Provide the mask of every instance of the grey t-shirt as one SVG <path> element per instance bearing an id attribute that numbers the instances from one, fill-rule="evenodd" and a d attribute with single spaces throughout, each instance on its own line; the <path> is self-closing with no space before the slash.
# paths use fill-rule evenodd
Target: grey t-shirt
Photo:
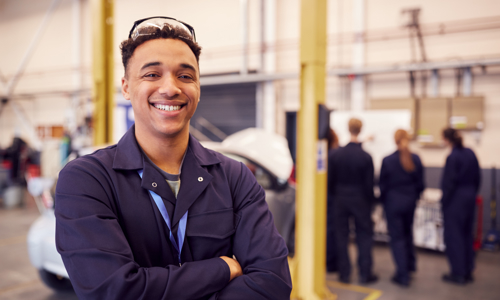
<path id="1" fill-rule="evenodd" d="M 174 174 L 168 173 L 163 170 L 153 163 L 149 157 L 143 152 L 143 153 L 145 157 L 162 175 L 166 181 L 169 185 L 175 197 L 177 197 L 180 187 L 180 176 L 184 160 L 187 150 L 186 148 L 186 151 L 183 156 L 179 169 L 179 173 L 178 174 Z"/>

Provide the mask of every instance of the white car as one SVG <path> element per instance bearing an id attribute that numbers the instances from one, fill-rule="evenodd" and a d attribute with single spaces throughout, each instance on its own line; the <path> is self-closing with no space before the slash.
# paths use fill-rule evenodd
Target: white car
<path id="1" fill-rule="evenodd" d="M 287 243 L 290 253 L 294 253 L 295 217 L 295 190 L 294 181 L 290 179 L 293 168 L 293 163 L 288 146 L 287 141 L 284 137 L 255 128 L 249 128 L 229 136 L 222 142 L 201 142 L 205 147 L 222 153 L 229 157 L 245 163 L 253 173 L 259 183 L 266 190 L 266 200 L 273 215 L 276 227 Z M 28 250 L 31 263 L 38 269 L 42 280 L 49 287 L 56 290 L 65 290 L 72 289 L 71 283 L 55 244 L 55 218 L 53 208 L 53 194 L 50 190 L 54 185 L 54 180 L 37 178 L 28 181 L 28 189 L 35 199 L 42 215 L 32 224 L 28 234 Z"/>
<path id="2" fill-rule="evenodd" d="M 27 239 L 29 257 L 32 265 L 38 269 L 41 278 L 44 283 L 51 288 L 57 290 L 72 290 L 72 286 L 65 268 L 61 257 L 56 249 L 55 240 L 55 219 L 53 207 L 54 202 L 51 190 L 55 183 L 55 179 L 39 178 L 28 179 L 28 189 L 35 199 L 36 203 L 41 214 L 30 227 Z"/>

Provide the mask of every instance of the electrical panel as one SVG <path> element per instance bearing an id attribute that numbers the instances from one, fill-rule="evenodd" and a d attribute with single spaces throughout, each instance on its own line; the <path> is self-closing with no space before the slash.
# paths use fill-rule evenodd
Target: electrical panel
<path id="1" fill-rule="evenodd" d="M 451 105 L 450 126 L 455 129 L 472 130 L 482 130 L 484 127 L 484 97 L 477 96 L 473 97 L 458 97 L 451 99 Z"/>
<path id="2" fill-rule="evenodd" d="M 449 98 L 425 98 L 419 100 L 418 107 L 419 105 L 419 111 L 417 119 L 418 127 L 417 139 L 420 144 L 426 146 L 438 146 L 442 145 L 442 133 L 443 129 L 447 128 L 449 123 Z"/>
<path id="3" fill-rule="evenodd" d="M 412 118 L 411 125 L 413 130 L 412 134 L 416 132 L 417 141 L 423 146 L 442 146 L 442 132 L 444 128 L 451 127 L 460 130 L 482 130 L 484 127 L 484 97 L 478 96 L 462 97 L 449 98 L 443 97 L 418 99 L 412 98 L 374 99 L 370 100 L 370 109 L 374 110 L 407 109 L 411 111 Z"/>

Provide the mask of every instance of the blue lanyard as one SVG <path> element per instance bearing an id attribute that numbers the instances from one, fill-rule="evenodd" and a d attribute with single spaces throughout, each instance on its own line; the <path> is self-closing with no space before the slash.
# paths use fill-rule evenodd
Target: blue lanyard
<path id="1" fill-rule="evenodd" d="M 184 243 L 186 228 L 187 223 L 188 211 L 183 215 L 179 222 L 179 226 L 177 232 L 177 236 L 179 243 L 179 247 L 177 244 L 173 236 L 171 228 L 171 224 L 170 219 L 165 206 L 161 197 L 153 191 L 149 190 L 150 193 L 162 216 L 165 221 L 170 232 L 169 238 L 171 242 L 174 246 L 178 253 L 179 264 L 181 264 L 181 251 Z M 142 178 L 143 173 L 142 169 L 138 171 L 141 178 Z"/>

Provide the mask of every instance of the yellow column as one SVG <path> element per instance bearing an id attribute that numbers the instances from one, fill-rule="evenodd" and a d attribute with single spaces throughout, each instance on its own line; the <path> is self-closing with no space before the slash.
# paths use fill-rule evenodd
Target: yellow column
<path id="1" fill-rule="evenodd" d="M 293 274 L 294 288 L 293 295 L 302 300 L 322 299 L 326 297 L 326 283 L 325 279 L 326 267 L 326 167 L 326 141 L 318 141 L 318 104 L 325 104 L 325 94 L 327 27 L 327 0 L 301 0 L 301 40 L 300 45 L 301 57 L 301 79 L 300 108 L 298 112 L 297 165 L 296 216 L 296 251 L 293 263 L 294 267 Z M 322 160 L 323 168 L 318 168 L 318 159 Z M 324 155 L 317 155 L 320 151 Z"/>
<path id="2" fill-rule="evenodd" d="M 95 105 L 93 120 L 94 126 L 94 145 L 100 145 L 112 143 L 113 135 L 113 115 L 115 91 L 114 82 L 113 32 L 114 14 L 114 0 L 92 0 L 93 40 L 93 98 Z"/>

